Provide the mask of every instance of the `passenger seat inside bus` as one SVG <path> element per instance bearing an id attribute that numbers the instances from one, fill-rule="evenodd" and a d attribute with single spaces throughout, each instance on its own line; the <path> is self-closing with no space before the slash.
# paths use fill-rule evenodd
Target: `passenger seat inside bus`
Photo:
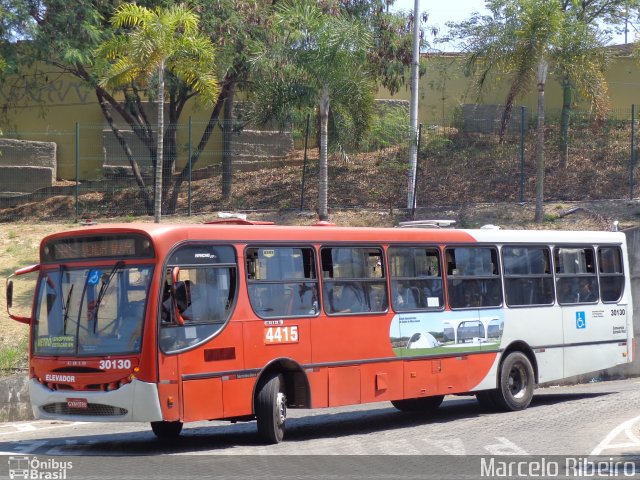
<path id="1" fill-rule="evenodd" d="M 334 312 L 352 313 L 365 312 L 364 293 L 360 284 L 354 283 L 345 283 L 342 287 L 338 298 L 333 297 L 334 305 Z"/>

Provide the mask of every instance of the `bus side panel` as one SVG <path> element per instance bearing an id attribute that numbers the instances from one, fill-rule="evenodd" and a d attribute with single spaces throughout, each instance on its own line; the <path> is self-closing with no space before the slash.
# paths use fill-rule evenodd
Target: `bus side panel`
<path id="1" fill-rule="evenodd" d="M 311 394 L 312 408 L 325 408 L 329 406 L 328 401 L 328 371 L 327 367 L 322 369 L 314 369 L 314 371 L 308 373 L 308 379 L 310 384 Z"/>
<path id="2" fill-rule="evenodd" d="M 222 390 L 224 409 L 224 417 L 230 417 L 243 416 L 252 414 L 252 398 L 256 377 L 248 377 L 248 378 L 223 380 L 222 385 Z"/>
<path id="3" fill-rule="evenodd" d="M 565 336 L 564 359 L 564 377 L 587 373 L 612 367 L 630 361 L 628 353 L 627 340 L 627 320 L 626 313 L 627 305 L 622 304 L 610 305 L 595 304 L 597 305 L 586 305 L 568 306 L 563 309 L 563 320 Z"/>
<path id="4" fill-rule="evenodd" d="M 467 389 L 468 380 L 469 376 L 474 374 L 470 370 L 472 369 L 475 362 L 470 362 L 468 354 L 461 356 L 444 358 L 437 361 L 440 362 L 440 370 L 438 374 L 438 393 L 443 394 L 463 392 Z"/>
<path id="5" fill-rule="evenodd" d="M 242 369 L 244 365 L 242 337 L 243 326 L 241 322 L 232 322 L 212 341 L 206 342 L 191 350 L 164 357 L 166 361 L 177 358 L 182 386 L 182 396 L 181 407 L 183 421 L 195 421 L 221 418 L 223 413 L 222 381 L 217 372 L 233 371 Z M 250 408 L 246 414 L 252 413 Z"/>
<path id="6" fill-rule="evenodd" d="M 180 419 L 181 414 L 179 406 L 181 405 L 178 369 L 178 361 L 176 355 L 168 356 L 161 354 L 159 356 L 159 374 L 158 391 L 160 404 L 164 420 L 169 421 L 176 421 Z"/>
<path id="7" fill-rule="evenodd" d="M 626 362 L 627 354 L 626 342 L 623 344 L 606 344 L 600 345 L 595 348 L 592 346 L 574 346 L 565 348 L 565 377 L 593 372 L 613 367 Z"/>
<path id="8" fill-rule="evenodd" d="M 222 380 L 219 378 L 213 378 L 183 381 L 183 422 L 197 421 L 207 419 L 214 419 L 223 417 L 222 386 Z"/>
<path id="9" fill-rule="evenodd" d="M 175 421 L 180 420 L 180 409 L 178 408 L 180 404 L 179 387 L 177 381 L 173 383 L 162 383 L 158 384 L 158 391 L 160 404 L 162 411 L 163 420 L 170 421 Z"/>
<path id="10" fill-rule="evenodd" d="M 404 372 L 403 376 L 404 380 L 404 398 L 416 398 L 435 395 L 439 394 L 438 379 L 437 375 L 441 368 L 441 364 L 440 360 L 415 360 L 403 362 Z"/>
<path id="11" fill-rule="evenodd" d="M 543 383 L 560 379 L 565 377 L 564 370 L 564 357 L 563 348 L 559 347 L 553 347 L 551 348 L 543 348 L 534 350 L 536 361 L 538 368 L 538 383 Z"/>
<path id="12" fill-rule="evenodd" d="M 401 397 L 403 393 L 403 365 L 399 362 L 387 362 L 385 363 L 361 365 L 361 399 L 362 403 L 372 402 L 396 399 Z"/>
<path id="13" fill-rule="evenodd" d="M 438 376 L 438 385 L 439 389 L 438 393 L 444 395 L 454 393 L 463 393 L 484 388 L 479 388 L 487 378 L 495 378 L 496 370 L 494 367 L 497 363 L 498 352 L 494 351 L 485 353 L 464 355 L 455 357 L 443 358 L 441 365 L 441 370 Z M 495 388 L 495 382 L 492 387 L 486 388 Z"/>
<path id="14" fill-rule="evenodd" d="M 357 404 L 361 403 L 361 366 L 349 366 L 347 367 L 337 367 L 329 368 L 328 379 L 329 388 L 328 392 L 329 396 L 329 406 L 333 407 L 337 406 Z"/>
<path id="15" fill-rule="evenodd" d="M 379 315 L 323 316 L 313 319 L 311 323 L 311 334 L 313 338 L 312 362 L 317 363 L 382 358 L 395 357 L 389 339 L 389 330 L 392 317 L 389 313 L 385 315 Z"/>

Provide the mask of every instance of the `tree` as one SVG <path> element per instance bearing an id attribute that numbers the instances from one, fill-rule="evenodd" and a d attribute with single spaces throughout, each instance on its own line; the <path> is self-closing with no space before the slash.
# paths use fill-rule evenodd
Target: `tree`
<path id="1" fill-rule="evenodd" d="M 255 64 L 252 60 L 256 51 L 271 53 L 266 46 L 277 33 L 274 18 L 276 1 L 260 0 L 219 0 L 212 2 L 201 0 L 192 0 L 193 7 L 199 14 L 205 31 L 217 40 L 218 52 L 217 60 L 219 76 L 222 87 L 214 113 L 223 105 L 223 155 L 221 185 L 222 197 L 227 199 L 231 197 L 233 165 L 230 144 L 234 130 L 243 128 L 247 121 L 262 122 L 286 122 L 288 118 L 287 108 L 291 108 L 290 92 L 277 91 L 285 86 L 273 84 L 273 78 L 255 71 Z M 374 47 L 367 51 L 369 70 L 380 83 L 394 94 L 404 84 L 406 68 L 411 62 L 411 30 L 412 20 L 409 15 L 386 12 L 386 7 L 394 0 L 318 0 L 317 5 L 323 12 L 333 15 L 339 13 L 346 19 L 363 24 L 373 37 Z M 243 91 L 249 99 L 259 98 L 254 114 L 237 121 L 233 118 L 233 102 L 236 91 Z M 350 109 L 357 105 L 362 108 L 348 113 L 355 121 L 359 132 L 366 129 L 370 101 L 361 96 L 349 104 Z M 188 173 L 186 167 L 176 179 L 170 206 L 177 198 L 177 191 Z M 341 112 L 340 103 L 333 101 L 331 110 L 335 121 Z M 205 133 L 213 128 L 219 120 L 213 114 Z M 267 105 L 269 98 L 275 106 Z"/>
<path id="2" fill-rule="evenodd" d="M 218 93 L 218 83 L 212 71 L 215 63 L 215 48 L 208 38 L 198 32 L 198 17 L 183 5 L 175 5 L 165 9 L 158 7 L 154 10 L 134 4 L 124 4 L 119 6 L 111 20 L 111 24 L 117 29 L 130 29 L 116 35 L 102 44 L 97 54 L 113 62 L 105 71 L 99 86 L 115 88 L 129 85 L 139 80 L 144 87 L 157 78 L 158 91 L 157 96 L 158 113 L 157 156 L 155 171 L 154 215 L 156 224 L 160 222 L 162 201 L 164 114 L 165 84 L 165 70 L 183 81 L 203 98 L 205 103 L 214 103 Z"/>
<path id="3" fill-rule="evenodd" d="M 603 38 L 597 25 L 585 23 L 567 6 L 579 3 L 573 0 L 552 0 L 548 2 L 521 0 L 488 0 L 487 5 L 492 15 L 482 16 L 476 14 L 467 21 L 452 25 L 455 37 L 462 40 L 464 50 L 468 53 L 467 62 L 468 71 L 475 75 L 476 86 L 481 91 L 496 78 L 506 78 L 509 84 L 500 130 L 500 141 L 503 142 L 516 98 L 526 93 L 533 85 L 535 59 L 531 58 L 531 48 L 538 44 L 540 38 L 548 43 L 544 46 L 547 59 L 561 81 L 569 79 L 590 102 L 598 113 L 605 111 L 607 98 L 603 72 L 605 58 L 602 54 Z M 532 32 L 526 29 L 534 26 L 529 22 L 532 17 L 524 18 L 525 12 L 532 12 L 532 8 L 538 8 L 550 19 L 547 26 L 544 19 L 537 31 L 542 37 L 531 37 Z M 594 2 L 585 0 L 581 4 Z M 555 31 L 548 29 L 552 24 Z"/>
<path id="4" fill-rule="evenodd" d="M 492 3 L 492 16 L 483 17 L 475 16 L 468 22 L 459 27 L 458 36 L 464 31 L 469 34 L 465 47 L 470 52 L 468 63 L 470 68 L 479 67 L 478 86 L 482 89 L 493 74 L 504 75 L 509 79 L 509 88 L 501 123 L 500 140 L 503 141 L 515 99 L 530 88 L 534 81 L 537 85 L 538 95 L 537 137 L 536 148 L 536 209 L 535 220 L 540 223 L 543 218 L 542 210 L 544 179 L 544 93 L 548 67 L 550 62 L 558 52 L 557 48 L 564 24 L 559 0 L 506 0 Z"/>
<path id="5" fill-rule="evenodd" d="M 94 0 L 83 2 L 68 0 L 0 0 L 0 8 L 9 13 L 0 24 L 0 43 L 9 67 L 3 80 L 3 88 L 23 91 L 27 85 L 33 90 L 45 85 L 51 76 L 52 67 L 59 72 L 73 75 L 94 90 L 103 114 L 127 157 L 148 213 L 154 214 L 154 201 L 122 129 L 130 130 L 148 151 L 152 164 L 156 165 L 158 141 L 149 119 L 145 98 L 157 98 L 157 83 L 134 82 L 120 89 L 120 95 L 114 95 L 99 83 L 95 54 L 96 48 L 112 35 L 114 28 L 109 21 L 121 0 Z M 187 4 L 199 16 L 202 30 L 217 46 L 216 65 L 220 88 L 202 135 L 195 145 L 190 161 L 191 167 L 195 167 L 219 123 L 225 102 L 237 86 L 245 84 L 248 77 L 247 41 L 259 42 L 267 36 L 269 25 L 265 13 L 271 7 L 271 1 L 241 0 L 220 0 L 213 2 L 202 0 L 187 0 Z M 169 214 L 175 211 L 181 186 L 188 177 L 189 161 L 176 177 L 172 177 L 178 150 L 176 128 L 187 103 L 198 99 L 199 93 L 168 71 L 165 77 L 165 111 L 168 121 L 163 140 L 163 184 L 164 208 Z M 165 0 L 139 0 L 138 4 L 152 9 L 175 3 Z M 124 121 L 124 125 L 118 123 L 112 112 L 117 112 Z M 22 75 L 25 68 L 30 68 L 30 75 Z M 18 45 L 14 38 L 22 39 Z"/>
<path id="6" fill-rule="evenodd" d="M 571 107 L 571 88 L 589 100 L 600 119 L 605 115 L 607 102 L 607 89 L 603 74 L 605 57 L 603 52 L 604 38 L 596 19 L 610 19 L 621 2 L 602 0 L 586 0 L 579 2 L 571 0 L 488 0 L 487 4 L 491 12 L 489 16 L 474 15 L 470 20 L 454 25 L 456 37 L 463 39 L 465 48 L 469 53 L 467 65 L 470 71 L 476 74 L 476 84 L 481 91 L 495 77 L 508 79 L 509 87 L 501 122 L 500 141 L 503 142 L 515 99 L 528 91 L 536 79 L 538 91 L 538 121 L 536 154 L 537 164 L 536 197 L 536 221 L 541 222 L 543 218 L 542 208 L 544 175 L 544 91 L 549 64 L 565 87 L 564 110 L 561 122 L 561 148 L 565 149 L 569 122 L 568 113 Z"/>
<path id="7" fill-rule="evenodd" d="M 121 89 L 118 96 L 99 84 L 95 54 L 96 48 L 114 33 L 110 18 L 122 0 L 0 0 L 3 15 L 0 19 L 0 53 L 8 63 L 2 82 L 7 97 L 12 98 L 10 91 L 43 91 L 53 72 L 72 75 L 93 90 L 105 118 L 128 160 L 148 213 L 153 215 L 154 203 L 151 191 L 140 171 L 137 160 L 122 130 L 130 130 L 147 150 L 152 164 L 156 163 L 158 143 L 150 117 L 146 98 L 157 98 L 157 84 L 135 82 Z M 165 117 L 168 121 L 163 140 L 163 210 L 169 214 L 175 211 L 183 182 L 188 178 L 189 164 L 195 168 L 225 112 L 230 116 L 235 91 L 244 91 L 249 95 L 264 88 L 263 77 L 255 75 L 252 54 L 256 49 L 263 49 L 273 34 L 273 0 L 184 0 L 199 17 L 202 30 L 216 45 L 216 68 L 220 89 L 200 139 L 196 139 L 190 161 L 173 177 L 178 150 L 176 125 L 188 104 L 198 99 L 198 93 L 168 71 L 165 77 Z M 411 51 L 409 31 L 410 21 L 406 15 L 385 13 L 385 6 L 391 0 L 321 0 L 317 3 L 327 12 L 339 12 L 348 18 L 362 19 L 373 36 L 376 48 L 368 51 L 368 62 L 378 80 L 393 92 L 403 86 L 407 53 Z M 222 191 L 231 194 L 232 159 L 227 148 L 223 160 Z M 169 0 L 138 0 L 137 4 L 151 9 L 175 4 Z M 227 145 L 232 131 L 227 127 L 223 133 Z M 225 116 L 224 125 L 231 125 L 233 121 Z M 244 124 L 235 122 L 239 129 Z"/>
<path id="8" fill-rule="evenodd" d="M 559 142 L 560 156 L 560 167 L 566 168 L 568 156 L 570 117 L 575 94 L 579 97 L 586 99 L 593 107 L 597 119 L 603 119 L 606 115 L 608 95 L 608 88 L 604 75 L 606 60 L 606 50 L 602 48 L 606 41 L 611 28 L 618 30 L 622 25 L 626 25 L 631 16 L 637 17 L 640 7 L 640 0 L 563 0 L 561 5 L 568 27 L 563 30 L 565 36 L 561 39 L 560 54 L 557 60 L 557 77 L 563 88 L 563 101 L 560 122 Z"/>
<path id="9" fill-rule="evenodd" d="M 367 111 L 366 105 L 373 105 L 374 78 L 368 68 L 367 55 L 372 44 L 371 32 L 360 22 L 343 14 L 340 10 L 326 11 L 314 0 L 286 0 L 275 5 L 275 40 L 273 44 L 255 52 L 255 64 L 260 70 L 265 81 L 259 95 L 263 113 L 281 119 L 297 107 L 304 106 L 317 108 L 320 120 L 320 140 L 318 213 L 321 220 L 328 219 L 328 127 L 329 111 L 332 104 L 353 106 L 360 112 Z"/>

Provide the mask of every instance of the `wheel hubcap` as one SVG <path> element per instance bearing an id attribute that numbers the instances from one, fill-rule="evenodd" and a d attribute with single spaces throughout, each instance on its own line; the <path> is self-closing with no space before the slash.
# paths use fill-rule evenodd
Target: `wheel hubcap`
<path id="1" fill-rule="evenodd" d="M 286 398 L 284 393 L 280 392 L 277 395 L 277 405 L 276 420 L 279 426 L 283 425 L 285 423 L 287 410 L 286 407 Z"/>
<path id="2" fill-rule="evenodd" d="M 524 368 L 520 365 L 515 365 L 511 370 L 509 375 L 508 382 L 509 390 L 512 396 L 517 399 L 524 397 L 527 388 L 528 380 L 527 373 Z"/>

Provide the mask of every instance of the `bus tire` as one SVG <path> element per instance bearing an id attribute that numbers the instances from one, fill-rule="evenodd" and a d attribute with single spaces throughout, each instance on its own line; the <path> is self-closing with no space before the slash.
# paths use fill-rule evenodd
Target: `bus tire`
<path id="1" fill-rule="evenodd" d="M 403 412 L 429 412 L 438 408 L 442 403 L 445 395 L 436 395 L 438 396 L 433 396 L 418 398 L 395 400 L 391 401 L 392 405 L 397 409 Z"/>
<path id="2" fill-rule="evenodd" d="M 533 393 L 535 380 L 533 368 L 530 361 L 526 355 L 519 351 L 515 351 L 508 354 L 502 364 L 500 372 L 500 380 L 498 388 L 492 392 L 492 399 L 498 408 L 505 411 L 515 411 L 522 410 L 528 407 L 533 397 Z"/>
<path id="3" fill-rule="evenodd" d="M 284 393 L 284 384 L 282 376 L 278 374 L 272 373 L 267 376 L 258 391 L 255 404 L 255 410 L 257 421 L 258 434 L 266 443 L 275 444 L 283 441 L 286 416 L 286 397 Z"/>
<path id="4" fill-rule="evenodd" d="M 153 432 L 157 438 L 162 439 L 172 439 L 176 438 L 180 435 L 183 425 L 183 423 L 179 421 L 158 421 L 154 422 L 151 422 L 151 427 Z"/>
<path id="5" fill-rule="evenodd" d="M 476 398 L 481 408 L 485 410 L 492 411 L 496 411 L 497 407 L 494 401 L 493 397 L 495 394 L 494 390 L 486 390 L 484 391 L 480 391 L 476 393 Z"/>

